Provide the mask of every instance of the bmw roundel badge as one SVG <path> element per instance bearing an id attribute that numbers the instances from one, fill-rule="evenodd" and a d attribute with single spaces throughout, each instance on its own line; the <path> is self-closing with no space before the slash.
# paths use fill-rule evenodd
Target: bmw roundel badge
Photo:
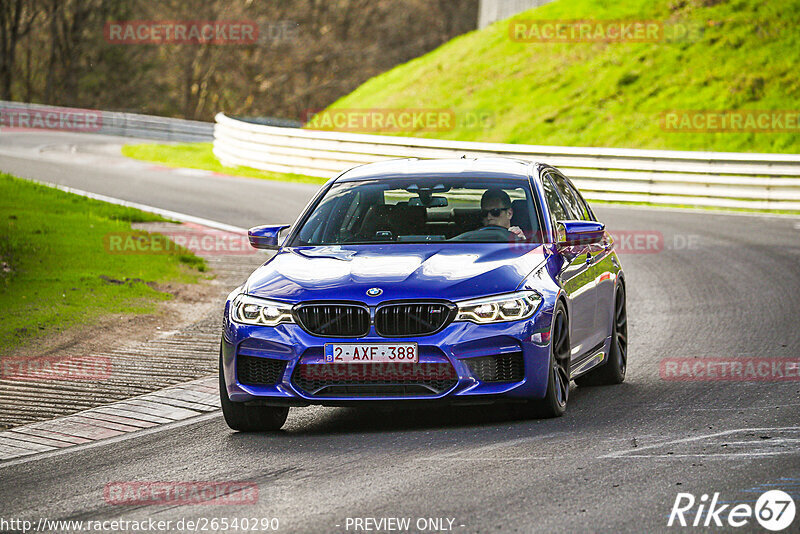
<path id="1" fill-rule="evenodd" d="M 377 288 L 372 288 L 370 289 L 366 292 L 368 296 L 372 297 L 376 297 L 382 294 L 383 290 L 379 288 L 375 287 Z"/>

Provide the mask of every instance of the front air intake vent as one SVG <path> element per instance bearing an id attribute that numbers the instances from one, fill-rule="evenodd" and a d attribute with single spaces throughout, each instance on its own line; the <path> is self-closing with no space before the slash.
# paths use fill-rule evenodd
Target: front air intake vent
<path id="1" fill-rule="evenodd" d="M 456 307 L 451 303 L 411 302 L 407 303 L 393 303 L 380 306 L 376 311 L 375 324 L 377 333 L 384 337 L 422 336 L 436 333 L 446 326 L 454 318 Z"/>
<path id="2" fill-rule="evenodd" d="M 523 380 L 525 375 L 524 366 L 524 361 L 521 351 L 504 354 L 473 358 L 462 360 L 466 363 L 474 377 L 483 382 L 518 382 Z"/>
<path id="3" fill-rule="evenodd" d="M 257 386 L 270 386 L 275 385 L 280 382 L 287 364 L 287 360 L 281 360 L 265 358 L 237 355 L 236 359 L 237 367 L 237 377 L 239 382 L 244 385 Z"/>
<path id="4" fill-rule="evenodd" d="M 453 388 L 459 379 L 451 362 L 422 362 L 416 363 L 333 364 L 300 364 L 296 366 L 292 379 L 293 384 L 308 396 L 327 397 L 346 396 L 350 397 L 379 396 L 437 396 Z"/>
<path id="5" fill-rule="evenodd" d="M 370 313 L 364 305 L 335 303 L 301 304 L 295 311 L 295 317 L 300 326 L 310 334 L 323 337 L 362 337 L 368 335 L 370 328 Z"/>

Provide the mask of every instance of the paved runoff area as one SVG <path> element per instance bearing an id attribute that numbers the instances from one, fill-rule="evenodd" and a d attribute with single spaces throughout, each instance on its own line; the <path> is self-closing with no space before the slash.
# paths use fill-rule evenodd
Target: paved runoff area
<path id="1" fill-rule="evenodd" d="M 219 409 L 218 380 L 216 375 L 159 390 L 148 394 L 83 411 L 67 416 L 20 426 L 0 433 L 0 460 L 8 460 L 39 453 L 52 451 L 114 437 L 169 423 L 193 418 Z"/>

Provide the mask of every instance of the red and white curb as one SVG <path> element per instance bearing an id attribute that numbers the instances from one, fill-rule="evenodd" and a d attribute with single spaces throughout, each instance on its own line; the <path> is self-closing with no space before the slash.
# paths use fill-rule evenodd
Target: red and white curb
<path id="1" fill-rule="evenodd" d="M 207 377 L 110 404 L 96 407 L 67 416 L 20 426 L 0 433 L 0 462 L 116 437 L 165 424 L 191 419 L 220 409 L 217 377 Z"/>

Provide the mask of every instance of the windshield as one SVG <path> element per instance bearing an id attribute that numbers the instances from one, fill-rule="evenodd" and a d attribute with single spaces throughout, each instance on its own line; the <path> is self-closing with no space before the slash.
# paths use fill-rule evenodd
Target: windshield
<path id="1" fill-rule="evenodd" d="M 334 184 L 302 225 L 289 246 L 306 246 L 348 244 L 452 242 L 482 242 L 487 243 L 510 242 L 539 242 L 541 235 L 529 185 L 525 180 L 414 178 L 410 179 L 354 181 Z"/>

